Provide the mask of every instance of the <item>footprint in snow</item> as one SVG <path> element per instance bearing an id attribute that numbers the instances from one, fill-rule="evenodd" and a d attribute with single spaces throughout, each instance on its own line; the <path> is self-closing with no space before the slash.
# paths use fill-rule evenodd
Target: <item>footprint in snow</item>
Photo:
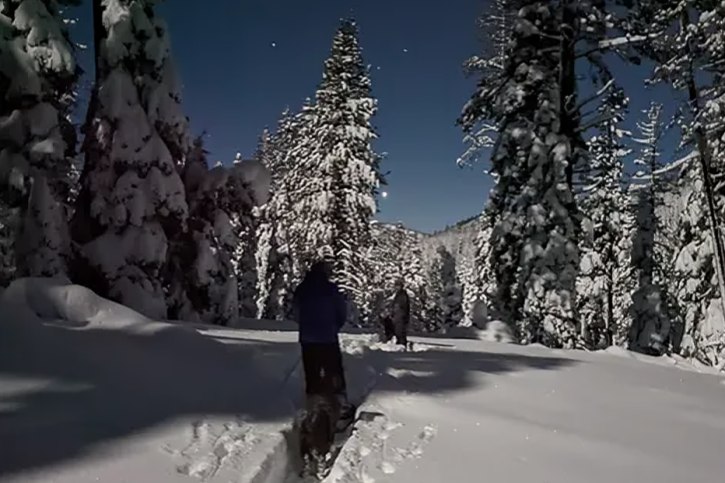
<path id="1" fill-rule="evenodd" d="M 433 426 L 429 425 L 425 426 L 423 431 L 419 434 L 419 439 L 423 440 L 425 442 L 429 442 L 435 437 L 437 433 L 437 429 Z"/>
<path id="2" fill-rule="evenodd" d="M 390 475 L 395 473 L 396 469 L 394 465 L 392 463 L 385 461 L 386 462 L 382 462 L 380 469 L 385 474 Z"/>
<path id="3" fill-rule="evenodd" d="M 197 421 L 192 424 L 189 433 L 189 440 L 186 446 L 179 450 L 169 452 L 183 461 L 177 467 L 177 471 L 182 474 L 202 479 L 208 479 L 217 474 L 223 467 L 240 462 L 245 454 L 257 443 L 258 439 L 251 429 L 249 425 L 239 422 L 230 422 L 222 424 L 211 424 L 205 421 Z"/>

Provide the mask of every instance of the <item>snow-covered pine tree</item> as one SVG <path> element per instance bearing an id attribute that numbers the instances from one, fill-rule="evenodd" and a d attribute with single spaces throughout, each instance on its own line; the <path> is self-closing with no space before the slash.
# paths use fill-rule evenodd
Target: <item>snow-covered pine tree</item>
<path id="1" fill-rule="evenodd" d="M 470 239 L 460 242 L 468 245 L 466 248 L 460 247 L 458 251 L 460 255 L 457 261 L 457 275 L 461 288 L 461 319 L 458 325 L 470 326 L 472 322 L 471 313 L 472 313 L 473 299 L 472 295 L 474 280 L 474 262 L 476 249 L 475 242 L 480 233 L 480 218 L 477 218 L 475 225 L 475 236 Z"/>
<path id="2" fill-rule="evenodd" d="M 514 4 L 511 0 L 492 0 L 477 21 L 478 26 L 482 39 L 483 50 L 482 55 L 475 55 L 466 60 L 463 68 L 468 75 L 474 75 L 486 78 L 495 78 L 504 74 L 505 65 L 508 57 L 508 51 L 515 17 Z M 457 161 L 459 166 L 472 164 L 480 161 L 482 153 L 494 146 L 497 130 L 496 125 L 489 122 L 480 122 L 466 134 L 464 141 L 467 145 L 467 149 Z"/>
<path id="3" fill-rule="evenodd" d="M 487 318 L 490 312 L 494 286 L 494 279 L 492 261 L 490 256 L 491 220 L 485 211 L 480 218 L 478 233 L 474 241 L 474 253 L 470 262 L 469 273 L 464 284 L 463 303 L 464 325 L 481 324 L 485 322 L 481 319 Z M 485 307 L 485 317 L 480 313 L 476 315 L 476 311 L 480 312 Z"/>
<path id="4" fill-rule="evenodd" d="M 690 162 L 684 166 L 678 183 L 679 187 L 675 207 L 677 218 L 671 221 L 677 225 L 677 243 L 672 282 L 677 311 L 677 322 L 682 323 L 681 332 L 673 331 L 673 350 L 686 357 L 696 358 L 704 363 L 717 366 L 722 360 L 716 346 L 710 343 L 717 340 L 721 333 L 717 329 L 719 307 L 720 303 L 714 259 L 714 244 L 712 240 L 706 201 L 702 186 L 702 176 L 698 163 Z M 675 329 L 681 328 L 675 324 Z"/>
<path id="5" fill-rule="evenodd" d="M 387 311 L 396 281 L 402 279 L 403 258 L 406 235 L 403 226 L 392 226 L 373 221 L 371 228 L 372 242 L 370 257 L 373 276 L 372 281 L 372 299 L 369 312 L 372 324 L 377 324 Z"/>
<path id="6" fill-rule="evenodd" d="M 330 56 L 326 61 L 323 77 L 316 94 L 316 103 L 309 108 L 310 119 L 306 131 L 292 149 L 290 155 L 294 161 L 290 168 L 302 182 L 294 190 L 291 216 L 296 220 L 289 228 L 293 257 L 301 262 L 296 272 L 303 272 L 310 262 L 324 251 L 329 251 L 334 263 L 334 277 L 361 311 L 366 302 L 360 297 L 367 289 L 367 283 L 360 280 L 359 275 L 370 271 L 364 266 L 366 260 L 358 255 L 370 246 L 370 221 L 376 211 L 376 196 L 381 177 L 379 170 L 379 157 L 372 148 L 372 143 L 377 136 L 371 123 L 376 107 L 376 102 L 371 93 L 371 84 L 358 41 L 357 25 L 352 21 L 344 19 L 334 38 Z"/>
<path id="7" fill-rule="evenodd" d="M 479 89 L 485 89 L 485 84 L 500 85 L 505 84 L 506 66 L 509 59 L 514 24 L 517 14 L 516 9 L 518 4 L 510 0 L 492 0 L 478 20 L 478 27 L 482 38 L 483 50 L 481 56 L 477 55 L 470 57 L 464 64 L 465 73 L 481 78 Z M 490 241 L 493 215 L 485 208 L 480 223 L 480 229 L 474 243 L 475 250 L 464 285 L 463 308 L 464 325 L 471 325 L 474 321 L 474 308 L 480 312 L 482 307 L 486 307 L 486 317 L 490 310 L 494 275 L 490 254 L 491 246 Z M 463 115 L 459 122 L 464 126 L 466 150 L 456 163 L 460 166 L 472 164 L 480 160 L 484 152 L 495 148 L 500 126 L 492 119 L 487 116 L 479 116 L 474 113 L 478 108 L 473 98 L 466 107 Z M 498 178 L 495 171 L 490 172 L 496 182 Z M 476 322 L 483 324 L 482 317 L 478 316 Z"/>
<path id="8" fill-rule="evenodd" d="M 74 241 L 79 247 L 78 260 L 74 272 L 75 279 L 102 295 L 121 302 L 152 318 L 164 318 L 167 312 L 162 276 L 168 260 L 168 240 L 179 236 L 185 229 L 188 212 L 184 189 L 178 170 L 184 144 L 175 136 L 178 118 L 169 119 L 169 110 L 176 112 L 178 101 L 169 97 L 174 79 L 170 77 L 168 29 L 155 17 L 154 2 L 147 0 L 94 0 L 94 23 L 96 30 L 96 85 L 88 112 L 84 148 L 86 158 L 81 181 L 82 186 L 72 224 Z"/>
<path id="9" fill-rule="evenodd" d="M 18 164 L 22 166 L 27 164 L 25 157 L 15 154 L 24 144 L 24 135 L 23 130 L 9 129 L 13 124 L 11 115 L 16 111 L 12 106 L 12 98 L 23 98 L 26 85 L 31 86 L 24 80 L 32 74 L 31 61 L 27 54 L 23 55 L 23 50 L 15 48 L 16 42 L 22 43 L 19 30 L 14 27 L 9 7 L 18 7 L 9 1 L 3 0 L 0 4 L 0 102 L 0 170 L 0 260 L 0 286 L 6 286 L 15 278 L 16 264 L 15 246 L 20 223 L 20 208 L 23 202 L 24 178 L 19 170 L 14 165 Z M 36 79 L 34 90 L 39 93 L 41 83 Z M 17 49 L 20 55 L 14 54 Z"/>
<path id="10" fill-rule="evenodd" d="M 629 134 L 621 128 L 628 100 L 620 89 L 613 89 L 599 109 L 604 120 L 595 135 L 589 141 L 589 155 L 586 165 L 587 171 L 584 176 L 585 185 L 580 197 L 580 205 L 583 216 L 583 235 L 580 246 L 581 252 L 580 274 L 577 282 L 578 310 L 581 326 L 581 339 L 586 346 L 592 348 L 602 348 L 613 344 L 626 345 L 630 326 L 629 321 L 630 293 L 634 287 L 630 259 L 633 222 L 631 214 L 629 196 L 624 183 L 624 161 L 629 152 L 622 139 Z"/>
<path id="11" fill-rule="evenodd" d="M 240 244 L 238 228 L 241 220 L 249 217 L 255 207 L 265 202 L 268 191 L 268 172 L 256 161 L 252 160 L 239 162 L 230 167 L 217 166 L 209 170 L 201 138 L 198 138 L 186 159 L 183 176 L 189 211 L 188 232 L 175 242 L 172 255 L 176 258 L 171 265 L 178 270 L 171 278 L 174 297 L 174 316 L 189 320 L 199 319 L 211 323 L 225 325 L 238 316 L 240 306 L 238 282 L 233 258 L 235 250 Z"/>
<path id="12" fill-rule="evenodd" d="M 68 37 L 60 9 L 68 1 L 52 0 L 5 0 L 0 3 L 0 190 L 2 194 L 0 224 L 2 252 L 1 282 L 6 283 L 12 278 L 16 264 L 20 275 L 41 276 L 65 275 L 70 254 L 70 240 L 67 228 L 69 176 L 76 145 L 76 133 L 68 118 L 73 98 L 73 90 L 80 72 L 76 64 L 74 48 Z"/>
<path id="13" fill-rule="evenodd" d="M 449 251 L 443 246 L 439 246 L 437 250 L 437 256 L 433 264 L 431 272 L 431 292 L 434 296 L 440 311 L 440 320 L 441 328 L 446 328 L 457 326 L 462 320 L 462 290 L 460 281 L 457 270 L 457 261 Z"/>
<path id="14" fill-rule="evenodd" d="M 417 331 L 432 332 L 439 328 L 438 322 L 440 318 L 438 301 L 431 292 L 428 282 L 428 275 L 426 267 L 423 261 L 423 254 L 418 236 L 409 234 L 405 238 L 400 260 L 401 265 L 400 270 L 402 279 L 410 299 L 411 321 L 412 328 Z"/>
<path id="15" fill-rule="evenodd" d="M 640 137 L 634 139 L 642 148 L 634 163 L 641 168 L 637 174 L 647 180 L 647 184 L 638 186 L 635 191 L 635 229 L 632 244 L 632 265 L 636 274 L 636 290 L 632 293 L 631 320 L 629 347 L 634 350 L 651 353 L 659 354 L 665 351 L 670 338 L 671 319 L 667 309 L 666 294 L 663 285 L 667 281 L 663 275 L 663 263 L 669 264 L 672 256 L 658 257 L 656 239 L 660 223 L 658 219 L 658 205 L 661 204 L 664 178 L 659 172 L 663 169 L 659 145 L 664 134 L 661 105 L 653 104 L 646 112 L 647 119 L 638 123 Z"/>
<path id="16" fill-rule="evenodd" d="M 426 279 L 423 293 L 416 296 L 423 301 L 423 313 L 418 317 L 423 323 L 421 328 L 429 332 L 437 332 L 441 331 L 446 327 L 445 312 L 445 291 L 443 277 L 443 257 L 436 252 L 436 256 L 426 268 Z M 444 252 L 445 248 L 441 247 Z"/>
<path id="17" fill-rule="evenodd" d="M 679 313 L 683 315 L 685 328 L 681 348 L 683 354 L 694 356 L 707 363 L 720 365 L 725 358 L 723 303 L 725 299 L 725 248 L 722 231 L 724 202 L 722 177 L 725 170 L 719 143 L 723 130 L 723 74 L 725 70 L 723 59 L 723 8 L 720 2 L 680 0 L 674 2 L 662 0 L 639 0 L 631 24 L 631 35 L 648 38 L 648 42 L 642 44 L 639 49 L 657 63 L 654 80 L 668 82 L 676 89 L 684 92 L 686 101 L 680 108 L 680 124 L 684 132 L 683 144 L 691 148 L 699 170 L 685 162 L 681 182 L 681 202 L 702 201 L 703 210 L 698 210 L 691 205 L 683 205 L 680 233 L 680 249 L 676 264 Z M 711 279 L 706 265 L 710 259 L 714 264 L 716 292 L 706 289 Z M 706 343 L 698 334 L 701 325 L 708 334 Z M 697 233 L 697 229 L 709 229 L 709 234 Z M 714 248 L 708 253 L 708 242 Z"/>
<path id="18" fill-rule="evenodd" d="M 273 168 L 276 163 L 275 148 L 274 144 L 273 133 L 267 128 L 265 128 L 260 135 L 258 141 L 256 149 L 252 158 L 264 165 L 271 173 L 275 172 Z M 237 153 L 237 158 L 241 157 L 241 153 Z M 286 115 L 287 111 L 284 112 L 283 117 Z"/>
<path id="19" fill-rule="evenodd" d="M 257 317 L 271 320 L 282 319 L 288 315 L 291 296 L 295 284 L 301 280 L 301 269 L 295 265 L 291 250 L 295 245 L 293 236 L 301 231 L 293 214 L 294 196 L 308 175 L 296 161 L 297 152 L 292 149 L 301 143 L 307 132 L 311 116 L 311 101 L 307 100 L 301 112 L 294 114 L 287 110 L 283 113 L 275 133 L 268 139 L 264 154 L 259 153 L 260 160 L 270 172 L 272 197 L 266 205 L 260 208 L 256 256 L 257 278 Z"/>
<path id="20" fill-rule="evenodd" d="M 725 301 L 725 246 L 722 233 L 722 209 L 725 205 L 722 186 L 718 181 L 723 172 L 722 163 L 717 160 L 717 132 L 722 129 L 722 97 L 725 89 L 721 81 L 725 67 L 722 57 L 723 33 L 723 8 L 717 1 L 665 0 L 639 0 L 631 26 L 631 34 L 649 39 L 639 49 L 656 62 L 654 81 L 667 81 L 676 89 L 685 92 L 686 104 L 679 110 L 682 114 L 681 125 L 684 129 L 686 141 L 694 147 L 700 166 L 701 175 L 700 183 L 706 203 L 712 240 L 715 247 L 714 258 L 721 304 Z"/>
<path id="21" fill-rule="evenodd" d="M 369 312 L 373 323 L 379 323 L 380 319 L 385 313 L 393 294 L 395 282 L 402 279 L 403 259 L 408 238 L 405 228 L 401 225 L 389 225 L 374 221 L 371 225 L 372 244 L 370 257 L 373 276 L 372 281 L 372 300 Z"/>
<path id="22" fill-rule="evenodd" d="M 181 174 L 184 185 L 184 192 L 189 209 L 188 228 L 168 241 L 168 262 L 163 273 L 165 277 L 164 284 L 167 289 L 168 316 L 172 319 L 181 319 L 191 321 L 214 321 L 214 315 L 221 311 L 211 309 L 214 304 L 209 293 L 210 279 L 214 279 L 220 270 L 209 273 L 218 263 L 213 254 L 208 253 L 217 248 L 217 241 L 206 217 L 210 213 L 204 209 L 215 211 L 215 207 L 204 203 L 205 199 L 203 188 L 205 181 L 210 175 L 203 143 L 203 136 L 199 136 L 193 143 L 189 152 L 184 155 L 185 162 Z M 205 267 L 200 264 L 201 258 L 200 254 L 205 248 L 208 256 Z M 226 281 L 222 275 L 219 285 L 226 286 Z"/>
<path id="23" fill-rule="evenodd" d="M 712 79 L 707 92 L 708 100 L 705 105 L 703 121 L 707 135 L 712 145 L 712 164 L 718 167 L 715 178 L 717 193 L 717 207 L 721 222 L 725 219 L 725 59 L 725 5 L 713 2 L 708 15 L 701 19 L 701 28 L 704 32 L 707 70 L 712 66 Z M 699 346 L 703 352 L 702 357 L 715 366 L 725 369 L 725 311 L 722 304 L 715 304 L 711 308 L 708 320 L 699 327 Z"/>
<path id="24" fill-rule="evenodd" d="M 517 336 L 521 342 L 539 341 L 550 345 L 572 347 L 578 344 L 578 322 L 575 312 L 575 286 L 579 263 L 578 243 L 579 217 L 573 193 L 574 168 L 586 157 L 586 145 L 581 134 L 602 122 L 596 109 L 583 110 L 609 91 L 613 82 L 603 52 L 614 50 L 628 58 L 631 44 L 642 39 L 624 36 L 609 38 L 608 34 L 620 32 L 624 23 L 615 13 L 627 13 L 629 7 L 606 9 L 618 2 L 605 0 L 512 0 L 504 3 L 514 18 L 503 71 L 492 71 L 481 76 L 478 88 L 466 106 L 459 121 L 468 135 L 487 122 L 497 134 L 492 153 L 492 170 L 496 184 L 490 197 L 487 212 L 492 226 L 490 255 L 494 285 L 492 316 L 517 327 Z M 578 101 L 580 86 L 591 78 L 594 95 Z M 587 63 L 588 78 L 578 77 L 579 63 Z"/>
<path id="25" fill-rule="evenodd" d="M 368 256 L 371 271 L 369 277 L 371 289 L 369 319 L 372 324 L 380 323 L 380 318 L 389 312 L 395 292 L 397 282 L 402 281 L 410 298 L 411 308 L 411 322 L 416 330 L 430 331 L 439 328 L 439 318 L 437 314 L 437 299 L 430 295 L 430 275 L 423 258 L 423 251 L 421 245 L 421 235 L 405 228 L 402 224 L 393 225 L 373 222 L 371 226 L 373 243 Z"/>
<path id="26" fill-rule="evenodd" d="M 575 284 L 579 266 L 578 239 L 578 215 L 572 188 L 572 170 L 585 146 L 581 138 L 580 114 L 576 102 L 575 45 L 580 39 L 581 6 L 572 2 L 528 1 L 514 3 L 520 8 L 515 19 L 510 46 L 503 71 L 483 76 L 476 92 L 465 108 L 460 121 L 466 132 L 471 132 L 482 122 L 493 122 L 500 133 L 492 157 L 492 169 L 497 181 L 489 202 L 492 224 L 490 256 L 496 285 L 492 299 L 493 316 L 515 327 L 521 342 L 541 342 L 554 346 L 572 347 L 577 345 L 578 332 L 575 311 Z"/>
<path id="27" fill-rule="evenodd" d="M 240 212 L 232 212 L 231 217 L 233 231 L 237 241 L 232 257 L 236 277 L 238 285 L 239 315 L 243 317 L 252 318 L 257 317 L 257 308 L 256 303 L 257 299 L 258 277 L 257 263 L 258 241 L 260 222 L 260 209 L 242 205 Z M 257 163 L 264 166 L 262 149 L 269 149 L 265 144 L 269 144 L 269 137 L 265 130 L 260 142 L 259 150 L 253 159 Z M 243 162 L 239 153 L 234 164 L 239 167 Z"/>

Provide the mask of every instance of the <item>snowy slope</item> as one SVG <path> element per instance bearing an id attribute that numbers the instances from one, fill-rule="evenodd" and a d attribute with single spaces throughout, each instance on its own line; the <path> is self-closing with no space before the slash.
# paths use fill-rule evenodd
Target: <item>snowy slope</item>
<path id="1" fill-rule="evenodd" d="M 235 329 L 150 322 L 125 308 L 98 298 L 83 288 L 27 280 L 6 290 L 0 304 L 0 481 L 81 483 L 88 482 L 296 482 L 295 440 L 291 422 L 302 392 L 294 325 L 244 321 Z M 570 352 L 486 342 L 473 339 L 416 338 L 413 352 L 401 352 L 394 346 L 379 344 L 371 334 L 347 334 L 343 339 L 351 398 L 363 402 L 364 419 L 338 459 L 329 482 L 604 482 L 720 482 L 725 474 L 725 380 L 678 360 L 645 358 L 615 351 L 596 353 Z"/>
<path id="2" fill-rule="evenodd" d="M 0 481 L 37 482 L 150 482 L 161 483 L 183 481 L 251 481 L 266 458 L 283 439 L 281 432 L 293 416 L 293 407 L 283 395 L 284 381 L 299 357 L 292 337 L 279 337 L 272 343 L 247 337 L 241 330 L 229 344 L 220 343 L 221 338 L 203 337 L 193 329 L 148 321 L 129 309 L 99 298 L 82 286 L 61 286 L 37 280 L 16 282 L 3 293 L 0 314 Z"/>

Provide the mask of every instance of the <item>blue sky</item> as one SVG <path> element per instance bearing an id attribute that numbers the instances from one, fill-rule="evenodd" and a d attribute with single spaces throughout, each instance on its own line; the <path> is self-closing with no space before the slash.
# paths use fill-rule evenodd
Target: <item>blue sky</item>
<path id="1" fill-rule="evenodd" d="M 388 199 L 381 200 L 379 220 L 400 221 L 420 231 L 432 231 L 480 212 L 492 185 L 482 169 L 458 168 L 454 162 L 463 150 L 462 134 L 455 121 L 476 83 L 464 77 L 461 66 L 464 60 L 481 49 L 475 22 L 488 0 L 449 0 L 445 2 L 412 0 L 230 0 L 174 1 L 161 2 L 159 12 L 167 21 L 171 31 L 173 52 L 183 85 L 184 107 L 196 133 L 206 130 L 210 161 L 230 162 L 237 151 L 249 157 L 256 147 L 258 136 L 266 126 L 273 127 L 286 105 L 296 110 L 307 97 L 312 97 L 322 74 L 322 68 L 340 18 L 352 15 L 358 22 L 365 61 L 370 64 L 374 95 L 379 99 L 379 111 L 374 121 L 380 136 L 375 149 L 388 154 L 382 168 L 389 173 Z M 642 87 L 643 70 L 620 64 L 615 71 L 632 99 L 631 113 L 646 108 L 653 96 Z M 73 33 L 76 40 L 90 45 L 90 1 L 79 9 L 79 23 Z M 87 65 L 90 51 L 86 51 L 81 60 Z"/>

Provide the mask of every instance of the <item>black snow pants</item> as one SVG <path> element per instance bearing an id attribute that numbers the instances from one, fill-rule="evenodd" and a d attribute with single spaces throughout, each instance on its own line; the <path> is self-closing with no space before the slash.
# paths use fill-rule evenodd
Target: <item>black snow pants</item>
<path id="1" fill-rule="evenodd" d="M 394 327 L 396 342 L 396 344 L 400 345 L 407 346 L 407 333 L 408 325 L 407 321 L 401 320 L 396 320 L 394 323 Z"/>
<path id="2" fill-rule="evenodd" d="M 302 359 L 305 376 L 306 390 L 306 395 L 330 395 L 341 396 L 347 401 L 347 391 L 341 352 L 338 343 L 301 343 Z"/>
<path id="3" fill-rule="evenodd" d="M 392 321 L 390 317 L 385 317 L 382 319 L 383 335 L 383 341 L 386 342 L 390 341 L 394 337 L 395 333 L 395 328 Z"/>

